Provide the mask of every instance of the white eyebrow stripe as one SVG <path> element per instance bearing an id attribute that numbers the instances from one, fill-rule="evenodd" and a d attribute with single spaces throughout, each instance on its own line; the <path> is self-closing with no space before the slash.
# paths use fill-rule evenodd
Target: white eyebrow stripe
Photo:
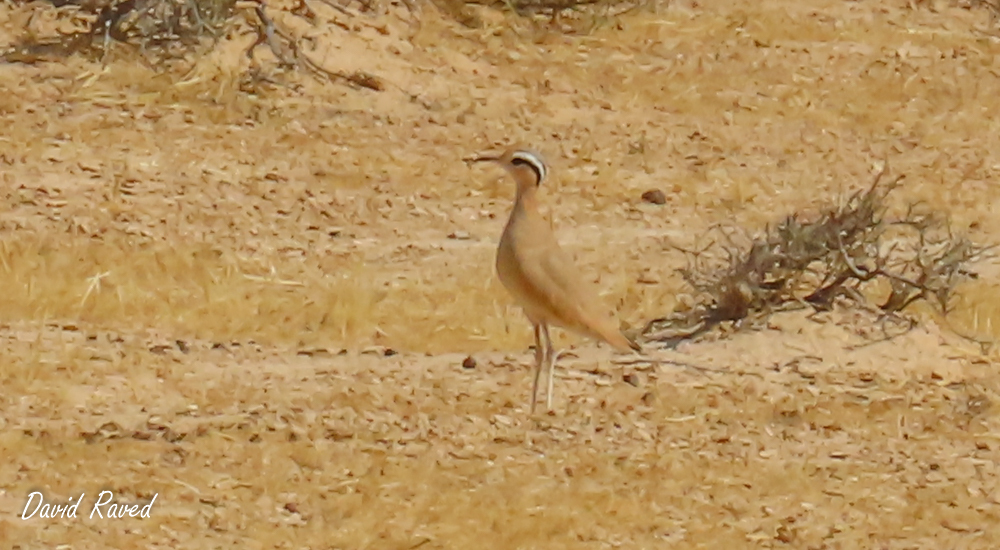
<path id="1" fill-rule="evenodd" d="M 536 170 L 540 176 L 540 184 L 547 176 L 547 167 L 544 161 L 536 153 L 525 150 L 517 150 L 512 156 L 513 159 L 519 159 L 532 165 Z"/>

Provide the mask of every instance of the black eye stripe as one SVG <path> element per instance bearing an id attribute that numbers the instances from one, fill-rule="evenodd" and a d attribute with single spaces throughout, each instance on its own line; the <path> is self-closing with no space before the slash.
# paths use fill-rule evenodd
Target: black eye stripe
<path id="1" fill-rule="evenodd" d="M 512 164 L 516 166 L 526 166 L 530 167 L 535 174 L 539 185 L 540 184 L 543 176 L 536 165 L 529 161 L 519 158 L 513 159 Z"/>
<path id="2" fill-rule="evenodd" d="M 527 166 L 534 170 L 539 186 L 546 175 L 546 169 L 543 163 L 532 155 L 530 157 L 527 153 L 519 152 L 514 155 L 510 163 L 515 166 Z"/>

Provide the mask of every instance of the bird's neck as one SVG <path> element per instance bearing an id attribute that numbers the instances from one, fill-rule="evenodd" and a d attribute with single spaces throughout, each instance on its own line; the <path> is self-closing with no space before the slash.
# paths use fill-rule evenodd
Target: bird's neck
<path id="1" fill-rule="evenodd" d="M 537 211 L 538 204 L 537 199 L 537 186 L 519 185 L 517 189 L 515 208 L 522 208 L 526 210 Z"/>

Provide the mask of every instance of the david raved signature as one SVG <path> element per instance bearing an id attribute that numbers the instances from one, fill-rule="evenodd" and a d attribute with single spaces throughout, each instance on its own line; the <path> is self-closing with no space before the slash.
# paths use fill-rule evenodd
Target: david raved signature
<path id="1" fill-rule="evenodd" d="M 92 519 L 96 517 L 103 519 L 131 517 L 149 518 L 152 507 L 158 495 L 154 494 L 148 503 L 128 503 L 115 501 L 112 491 L 105 490 L 100 492 L 91 509 L 88 518 Z M 86 493 L 81 493 L 78 498 L 70 497 L 68 502 L 54 504 L 45 502 L 43 494 L 39 491 L 34 491 L 28 495 L 28 500 L 20 516 L 23 521 L 34 517 L 45 518 L 76 518 L 78 509 L 83 501 Z"/>

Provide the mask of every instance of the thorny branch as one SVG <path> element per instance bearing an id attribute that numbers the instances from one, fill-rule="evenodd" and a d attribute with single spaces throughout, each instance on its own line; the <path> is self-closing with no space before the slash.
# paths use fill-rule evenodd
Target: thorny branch
<path id="1" fill-rule="evenodd" d="M 648 323 L 643 332 L 648 339 L 674 343 L 697 336 L 727 322 L 737 327 L 764 321 L 775 312 L 810 307 L 817 311 L 830 310 L 837 302 L 855 308 L 872 309 L 868 302 L 881 294 L 885 296 L 875 308 L 884 320 L 899 317 L 905 309 L 918 300 L 928 301 L 946 314 L 954 288 L 961 280 L 977 276 L 966 267 L 991 252 L 993 247 L 974 244 L 966 238 L 953 235 L 947 217 L 929 211 L 920 204 L 910 205 L 901 219 L 885 220 L 887 196 L 901 184 L 902 176 L 885 182 L 883 169 L 868 188 L 850 195 L 841 205 L 827 207 L 811 220 L 795 213 L 756 237 L 715 227 L 712 232 L 722 238 L 712 238 L 708 246 L 695 251 L 683 250 L 690 261 L 680 274 L 697 295 L 696 306 Z"/>
<path id="2" fill-rule="evenodd" d="M 247 49 L 246 54 L 249 59 L 254 60 L 254 51 L 259 45 L 266 44 L 272 53 L 283 66 L 302 69 L 315 77 L 325 78 L 330 81 L 341 81 L 354 86 L 382 92 L 386 88 L 382 79 L 369 73 L 361 71 L 350 73 L 325 69 L 303 53 L 299 47 L 295 38 L 285 31 L 277 27 L 265 11 L 265 3 L 261 0 L 255 0 L 254 11 L 258 19 L 257 30 L 258 36 L 256 41 Z"/>

